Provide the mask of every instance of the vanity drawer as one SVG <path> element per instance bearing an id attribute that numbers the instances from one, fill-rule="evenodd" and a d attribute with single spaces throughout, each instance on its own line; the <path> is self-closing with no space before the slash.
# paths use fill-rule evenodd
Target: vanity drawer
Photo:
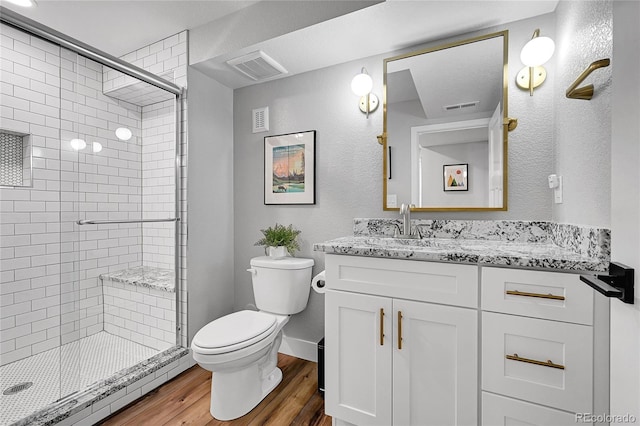
<path id="1" fill-rule="evenodd" d="M 478 269 L 476 265 L 464 265 L 456 264 L 354 256 L 334 255 L 327 254 L 325 258 L 326 276 L 326 287 L 331 289 L 400 298 L 474 308 L 478 308 Z"/>
<path id="2" fill-rule="evenodd" d="M 492 311 L 589 325 L 593 325 L 593 312 L 594 294 L 592 289 L 580 281 L 578 274 L 482 267 L 482 287 L 481 306 L 484 311 Z"/>
<path id="3" fill-rule="evenodd" d="M 501 314 L 482 312 L 482 389 L 491 392 L 577 413 L 585 413 L 592 412 L 593 389 L 593 328 L 588 326 Z M 552 361 L 553 365 L 544 365 L 548 360 Z"/>
<path id="4" fill-rule="evenodd" d="M 576 415 L 554 409 L 485 392 L 482 392 L 482 426 L 510 425 L 523 425 L 548 426 L 576 426 Z"/>

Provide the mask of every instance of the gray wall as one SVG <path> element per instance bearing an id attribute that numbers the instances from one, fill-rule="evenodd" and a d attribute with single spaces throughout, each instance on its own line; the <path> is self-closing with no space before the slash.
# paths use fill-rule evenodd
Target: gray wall
<path id="1" fill-rule="evenodd" d="M 608 227 L 612 224 L 610 214 L 611 166 L 611 79 L 613 65 L 607 68 L 598 69 L 583 84 L 595 84 L 594 97 L 589 101 L 565 98 L 565 91 L 590 63 L 596 60 L 612 57 L 612 4 L 607 1 L 590 2 L 561 1 L 556 9 L 557 29 L 555 58 L 557 65 L 555 96 L 555 134 L 554 156 L 556 164 L 555 173 L 564 176 L 564 202 L 554 206 L 554 221 Z"/>
<path id="2" fill-rule="evenodd" d="M 233 195 L 233 132 L 231 123 L 233 119 L 233 94 L 231 89 L 225 87 L 189 66 L 188 73 L 189 89 L 188 150 L 189 165 L 188 204 L 189 226 L 187 248 L 188 277 L 188 328 L 189 342 L 200 328 L 208 322 L 232 311 L 234 298 L 233 259 L 234 238 Z"/>
<path id="3" fill-rule="evenodd" d="M 264 255 L 263 248 L 252 246 L 261 236 L 260 230 L 275 223 L 292 224 L 301 230 L 301 251 L 297 256 L 315 258 L 314 274 L 324 269 L 323 255 L 312 251 L 312 244 L 352 233 L 352 217 L 382 216 L 381 146 L 375 140 L 382 127 L 382 114 L 373 113 L 368 120 L 358 109 L 358 98 L 350 91 L 350 81 L 363 65 L 375 75 L 380 76 L 381 60 L 369 60 L 355 64 L 346 64 L 242 89 L 236 90 L 234 97 L 234 147 L 235 272 L 236 309 L 240 309 L 253 302 L 250 276 L 246 271 L 251 257 Z M 263 201 L 263 158 L 264 136 L 316 129 L 316 205 L 264 206 Z M 285 331 L 288 336 L 316 342 L 323 335 L 324 297 L 312 292 L 308 308 L 292 318 Z M 270 132 L 252 134 L 251 109 L 269 105 Z"/>
<path id="4" fill-rule="evenodd" d="M 382 108 L 371 114 L 367 120 L 358 108 L 358 99 L 350 90 L 351 79 L 364 65 L 374 79 L 374 93 L 381 95 L 383 59 L 397 53 L 392 52 L 270 82 L 238 89 L 234 93 L 234 119 L 235 309 L 241 309 L 253 303 L 250 277 L 246 271 L 251 257 L 263 255 L 263 248 L 252 246 L 260 237 L 260 229 L 277 223 L 292 224 L 301 230 L 301 251 L 297 256 L 315 258 L 314 274 L 324 269 L 324 255 L 312 251 L 312 243 L 352 234 L 352 218 L 357 217 L 395 217 L 398 213 L 382 211 L 382 150 L 375 137 L 382 132 Z M 526 219 L 548 220 L 552 219 L 551 194 L 547 187 L 547 176 L 552 171 L 553 123 L 553 61 L 548 65 L 549 77 L 533 98 L 515 86 L 515 77 L 520 68 L 519 52 L 536 27 L 552 35 L 555 22 L 553 13 L 508 25 L 510 40 L 509 115 L 519 118 L 520 126 L 509 135 L 509 206 L 508 212 L 414 214 L 423 218 Z M 264 206 L 263 201 L 263 136 L 317 129 L 316 153 L 317 199 L 314 206 Z M 312 292 L 308 309 L 292 318 L 284 330 L 287 336 L 315 342 L 323 335 L 324 297 Z M 251 110 L 265 106 L 270 108 L 270 132 L 255 134 L 251 132 Z M 489 29 L 483 33 L 505 29 L 501 27 Z"/>

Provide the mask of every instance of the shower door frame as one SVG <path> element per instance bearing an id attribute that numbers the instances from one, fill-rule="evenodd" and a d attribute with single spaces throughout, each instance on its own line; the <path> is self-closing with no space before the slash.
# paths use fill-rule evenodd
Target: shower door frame
<path id="1" fill-rule="evenodd" d="M 182 191 L 181 164 L 183 137 L 183 109 L 182 105 L 186 93 L 185 89 L 152 73 L 84 43 L 28 18 L 0 5 L 0 22 L 8 25 L 72 51 L 82 56 L 166 91 L 175 95 L 175 127 L 176 133 L 174 174 L 175 178 L 175 207 L 174 266 L 176 301 L 176 346 L 182 346 L 182 312 L 181 261 L 182 256 L 181 247 L 182 226 L 181 218 L 182 208 L 181 197 Z"/>

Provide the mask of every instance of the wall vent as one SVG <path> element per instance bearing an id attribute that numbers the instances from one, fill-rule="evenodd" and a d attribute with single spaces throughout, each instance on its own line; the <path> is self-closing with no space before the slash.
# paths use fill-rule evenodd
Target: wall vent
<path id="1" fill-rule="evenodd" d="M 451 105 L 443 106 L 444 111 L 466 110 L 474 108 L 478 106 L 480 102 L 481 101 L 470 101 L 472 102 L 468 102 L 456 104 Z"/>
<path id="2" fill-rule="evenodd" d="M 264 107 L 262 108 L 255 109 L 252 111 L 253 119 L 253 133 L 263 132 L 269 130 L 269 107 Z"/>
<path id="3" fill-rule="evenodd" d="M 258 51 L 227 61 L 227 64 L 239 72 L 255 81 L 270 79 L 288 73 L 286 69 L 262 51 Z"/>

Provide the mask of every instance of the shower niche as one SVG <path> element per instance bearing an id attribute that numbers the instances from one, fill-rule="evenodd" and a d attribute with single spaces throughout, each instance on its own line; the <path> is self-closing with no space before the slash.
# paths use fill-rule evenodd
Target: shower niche
<path id="1" fill-rule="evenodd" d="M 31 136 L 27 134 L 0 129 L 0 186 L 11 187 L 31 187 L 32 183 L 32 165 L 31 142 Z"/>

